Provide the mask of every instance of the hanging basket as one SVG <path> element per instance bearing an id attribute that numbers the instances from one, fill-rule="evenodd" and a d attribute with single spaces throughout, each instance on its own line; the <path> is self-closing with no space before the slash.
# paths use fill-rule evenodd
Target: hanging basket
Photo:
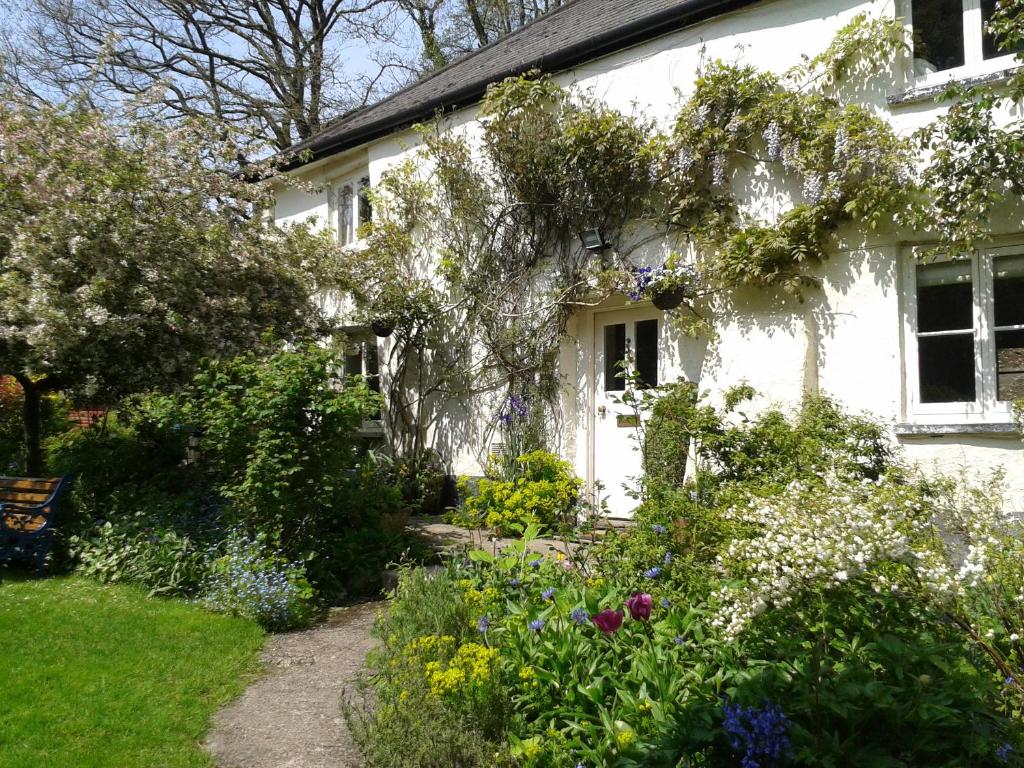
<path id="1" fill-rule="evenodd" d="M 676 287 L 670 289 L 652 292 L 651 296 L 651 300 L 654 306 L 659 309 L 665 311 L 671 310 L 680 306 L 684 301 L 686 297 L 686 289 L 683 287 Z"/>
<path id="2" fill-rule="evenodd" d="M 395 331 L 395 323 L 393 320 L 385 318 L 379 318 L 371 320 L 370 326 L 373 333 L 378 337 L 385 338 L 390 336 Z"/>

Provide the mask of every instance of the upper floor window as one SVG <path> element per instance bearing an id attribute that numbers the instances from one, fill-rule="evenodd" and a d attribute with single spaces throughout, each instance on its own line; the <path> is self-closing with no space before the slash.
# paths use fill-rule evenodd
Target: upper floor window
<path id="1" fill-rule="evenodd" d="M 911 342 L 907 361 L 911 406 L 915 416 L 964 416 L 971 420 L 1009 421 L 1011 401 L 1024 397 L 1024 248 L 993 248 L 969 259 L 943 260 L 913 266 L 913 294 L 908 302 L 907 318 Z"/>
<path id="2" fill-rule="evenodd" d="M 359 227 L 370 222 L 372 218 L 372 209 L 368 195 L 370 181 L 368 176 L 349 179 L 336 186 L 336 199 L 337 231 L 339 243 L 343 245 L 354 243 L 359 239 Z"/>
<path id="3" fill-rule="evenodd" d="M 996 69 L 1009 63 L 1008 57 L 1015 52 L 1001 49 L 998 42 L 988 31 L 988 25 L 996 9 L 997 0 L 910 0 L 910 15 L 913 37 L 913 64 L 915 77 L 926 77 L 931 74 L 962 68 L 977 70 Z"/>

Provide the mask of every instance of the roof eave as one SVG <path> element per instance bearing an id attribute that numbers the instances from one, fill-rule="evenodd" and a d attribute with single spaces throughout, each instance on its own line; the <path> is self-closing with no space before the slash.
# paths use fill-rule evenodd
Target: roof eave
<path id="1" fill-rule="evenodd" d="M 326 136 L 318 142 L 316 136 L 296 145 L 289 160 L 281 166 L 281 170 L 288 171 L 370 142 L 413 125 L 440 113 L 445 113 L 477 103 L 483 98 L 489 85 L 509 77 L 517 76 L 535 68 L 550 73 L 566 70 L 577 64 L 611 54 L 751 4 L 758 0 L 693 0 L 693 1 L 578 44 L 505 69 L 485 80 L 474 81 L 444 95 L 337 137 Z"/>

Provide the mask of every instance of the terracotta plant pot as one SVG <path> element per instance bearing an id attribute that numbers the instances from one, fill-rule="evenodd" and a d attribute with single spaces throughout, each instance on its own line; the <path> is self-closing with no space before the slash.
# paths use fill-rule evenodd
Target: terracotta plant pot
<path id="1" fill-rule="evenodd" d="M 665 311 L 674 309 L 681 305 L 686 297 L 686 290 L 682 287 L 678 287 L 665 290 L 652 292 L 651 296 L 651 300 L 654 306 L 659 309 Z"/>
<path id="2" fill-rule="evenodd" d="M 371 321 L 370 326 L 373 333 L 377 336 L 383 338 L 389 337 L 395 331 L 395 324 L 392 319 L 378 318 Z"/>

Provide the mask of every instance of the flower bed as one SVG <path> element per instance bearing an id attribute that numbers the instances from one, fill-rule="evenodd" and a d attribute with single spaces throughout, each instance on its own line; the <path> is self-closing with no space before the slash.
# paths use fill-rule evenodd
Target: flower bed
<path id="1" fill-rule="evenodd" d="M 759 768 L 787 765 L 965 766 L 1015 764 L 1022 745 L 1019 633 L 1023 575 L 1019 526 L 1000 514 L 994 496 L 961 481 L 926 481 L 898 463 L 871 424 L 817 401 L 793 419 L 775 412 L 733 428 L 700 404 L 704 427 L 695 420 L 698 471 L 676 488 L 668 475 L 644 501 L 632 530 L 561 560 L 528 553 L 535 526 L 503 553 L 471 551 L 431 578 L 419 571 L 406 571 L 388 615 L 381 620 L 373 686 L 379 707 L 351 714 L 369 766 L 737 766 Z M 966 557 L 958 558 L 947 534 L 956 531 Z"/>

